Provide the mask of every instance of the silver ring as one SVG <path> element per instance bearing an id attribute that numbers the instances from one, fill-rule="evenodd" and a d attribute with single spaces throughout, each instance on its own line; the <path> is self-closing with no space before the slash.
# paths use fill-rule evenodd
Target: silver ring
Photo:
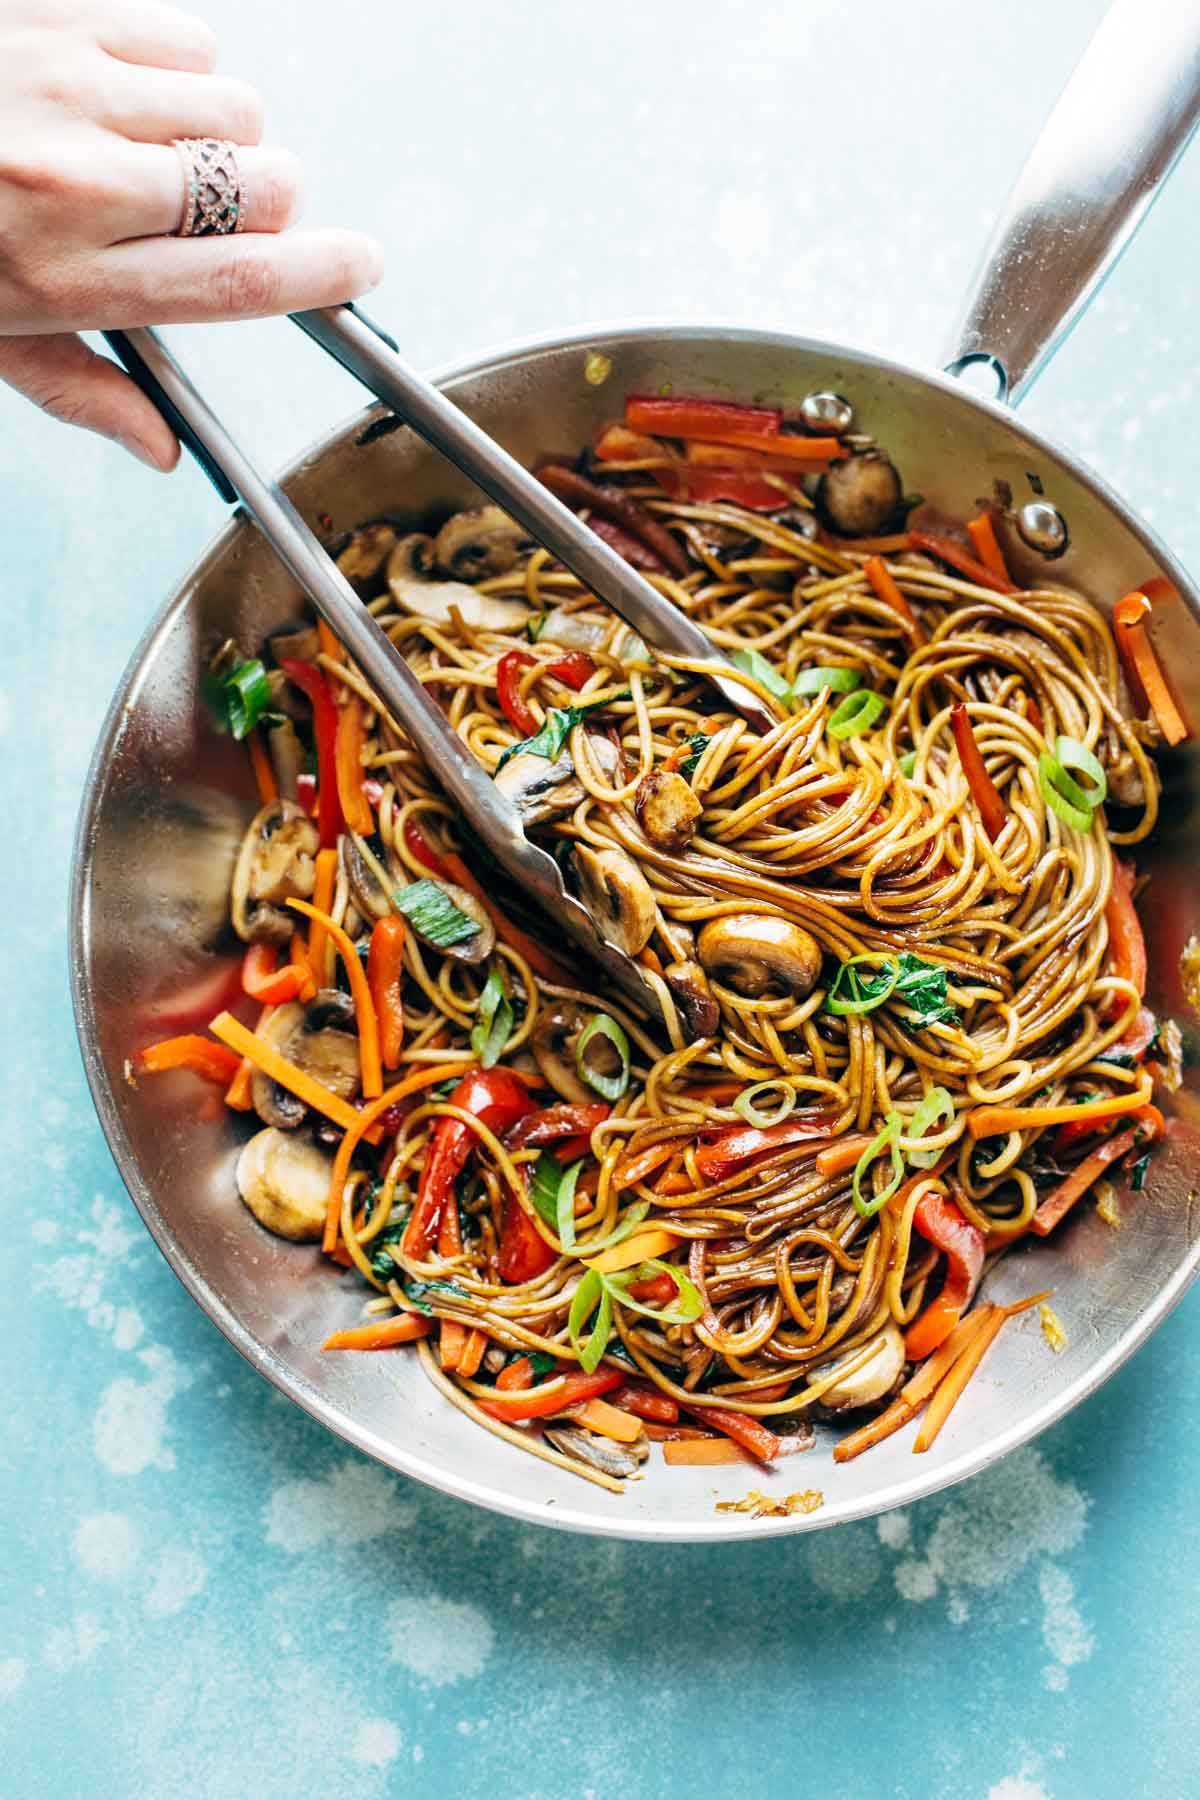
<path id="1" fill-rule="evenodd" d="M 185 186 L 183 219 L 176 235 L 182 237 L 200 237 L 231 234 L 243 230 L 245 221 L 245 194 L 235 146 L 231 141 L 208 138 L 186 138 L 172 141 L 183 166 Z"/>

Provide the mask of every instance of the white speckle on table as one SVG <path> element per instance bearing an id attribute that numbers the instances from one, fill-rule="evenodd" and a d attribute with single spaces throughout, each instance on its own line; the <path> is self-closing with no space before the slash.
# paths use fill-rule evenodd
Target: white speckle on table
<path id="1" fill-rule="evenodd" d="M 170 1401 L 191 1383 L 191 1376 L 164 1347 L 150 1346 L 138 1358 L 151 1373 L 145 1382 L 129 1377 L 120 1377 L 105 1387 L 93 1424 L 93 1444 L 97 1460 L 113 1475 L 136 1476 L 153 1466 L 162 1469 L 174 1466 L 174 1457 L 163 1441 Z"/>
<path id="2" fill-rule="evenodd" d="M 903 1559 L 893 1571 L 897 1590 L 906 1600 L 929 1600 L 941 1589 L 995 1589 L 1004 1586 L 1037 1557 L 1064 1553 L 1079 1544 L 1086 1526 L 1087 1500 L 1074 1483 L 1057 1478 L 1039 1451 L 1028 1449 L 1016 1452 L 973 1484 L 965 1495 L 952 1499 L 938 1515 L 923 1552 Z"/>
<path id="3" fill-rule="evenodd" d="M 207 1570 L 197 1552 L 182 1546 L 170 1546 L 159 1554 L 153 1568 L 153 1579 L 144 1601 L 145 1611 L 150 1618 L 163 1618 L 178 1615 L 203 1589 L 207 1579 Z"/>
<path id="4" fill-rule="evenodd" d="M 838 1531 L 819 1533 L 806 1544 L 807 1574 L 813 1585 L 837 1600 L 847 1600 L 866 1593 L 880 1576 L 883 1562 L 868 1531 Z"/>
<path id="5" fill-rule="evenodd" d="M 1018 1775 L 1006 1777 L 991 1786 L 988 1791 L 987 1800 L 1052 1800 L 1049 1792 L 1041 1782 L 1023 1770 Z"/>
<path id="6" fill-rule="evenodd" d="M 379 1467 L 359 1461 L 345 1461 L 318 1479 L 304 1478 L 275 1487 L 263 1511 L 266 1542 L 290 1553 L 308 1551 L 334 1539 L 345 1544 L 364 1542 L 411 1523 L 416 1506 L 401 1497 L 400 1479 Z"/>
<path id="7" fill-rule="evenodd" d="M 1043 1605 L 1042 1638 L 1054 1662 L 1043 1674 L 1044 1683 L 1052 1691 L 1061 1691 L 1067 1684 L 1066 1670 L 1092 1657 L 1096 1641 L 1076 1606 L 1074 1584 L 1069 1574 L 1061 1567 L 1048 1563 L 1039 1572 L 1039 1589 Z"/>
<path id="8" fill-rule="evenodd" d="M 388 1608 L 387 1625 L 390 1658 L 430 1685 L 438 1688 L 480 1676 L 494 1647 L 495 1635 L 491 1622 L 478 1607 L 429 1594 L 401 1597 Z"/>
<path id="9" fill-rule="evenodd" d="M 881 1543 L 886 1547 L 893 1550 L 900 1550 L 908 1544 L 911 1536 L 911 1521 L 907 1512 L 899 1510 L 881 1516 L 877 1522 L 877 1534 Z"/>
<path id="10" fill-rule="evenodd" d="M 90 1613 L 79 1613 L 70 1624 L 53 1628 L 47 1635 L 43 1651 L 43 1660 L 46 1666 L 55 1673 L 65 1673 L 90 1661 L 97 1651 L 109 1638 L 109 1633 L 101 1627 L 95 1615 Z"/>
<path id="11" fill-rule="evenodd" d="M 16 1656 L 0 1660 L 0 1698 L 11 1696 L 23 1686 L 26 1678 L 26 1665 L 23 1659 Z"/>
<path id="12" fill-rule="evenodd" d="M 400 1750 L 402 1743 L 401 1734 L 391 1721 L 381 1718 L 369 1718 L 361 1721 L 355 1732 L 350 1751 L 352 1761 L 362 1766 L 372 1768 L 381 1768 L 394 1761 Z"/>
<path id="13" fill-rule="evenodd" d="M 113 1332 L 113 1344 L 118 1350 L 127 1351 L 136 1348 L 144 1333 L 144 1326 L 141 1318 L 135 1308 L 124 1307 L 117 1310 Z"/>
<path id="14" fill-rule="evenodd" d="M 52 1219 L 44 1218 L 38 1218 L 33 1221 L 31 1228 L 31 1234 L 35 1242 L 44 1245 L 50 1245 L 58 1241 L 61 1235 L 61 1228 L 58 1222 Z"/>
<path id="15" fill-rule="evenodd" d="M 114 1267 L 123 1263 L 139 1240 L 127 1222 L 121 1209 L 96 1195 L 90 1210 L 90 1222 L 73 1233 L 71 1253 L 34 1268 L 35 1289 L 49 1292 L 62 1307 L 83 1313 L 91 1329 L 114 1334 L 120 1329 L 117 1309 L 105 1296 L 105 1287 Z M 30 1227 L 36 1242 L 49 1245 L 61 1240 L 61 1226 L 55 1219 L 37 1219 Z M 118 1341 L 117 1348 L 132 1347 Z"/>
<path id="16" fill-rule="evenodd" d="M 122 1513 L 100 1513 L 83 1518 L 77 1527 L 72 1540 L 73 1554 L 86 1573 L 99 1580 L 120 1581 L 130 1572 L 137 1560 L 139 1549 L 138 1533 L 132 1521 Z"/>

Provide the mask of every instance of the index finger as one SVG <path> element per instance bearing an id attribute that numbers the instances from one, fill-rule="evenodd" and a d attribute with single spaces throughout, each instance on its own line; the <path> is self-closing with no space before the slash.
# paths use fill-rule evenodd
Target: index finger
<path id="1" fill-rule="evenodd" d="M 69 307 L 78 328 L 103 329 L 140 325 L 209 322 L 268 316 L 348 301 L 376 286 L 384 270 L 382 249 L 371 237 L 339 229 L 305 229 L 275 235 L 251 234 L 201 238 L 144 238 L 115 246 L 97 259 L 92 292 L 73 296 Z"/>

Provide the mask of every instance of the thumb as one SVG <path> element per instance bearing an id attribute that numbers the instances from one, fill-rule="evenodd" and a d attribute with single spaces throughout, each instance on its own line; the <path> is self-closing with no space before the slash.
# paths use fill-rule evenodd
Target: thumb
<path id="1" fill-rule="evenodd" d="M 114 440 L 151 467 L 165 472 L 175 468 L 180 452 L 174 433 L 122 368 L 92 351 L 78 335 L 65 334 L 0 337 L 0 378 L 58 420 L 84 427 Z"/>

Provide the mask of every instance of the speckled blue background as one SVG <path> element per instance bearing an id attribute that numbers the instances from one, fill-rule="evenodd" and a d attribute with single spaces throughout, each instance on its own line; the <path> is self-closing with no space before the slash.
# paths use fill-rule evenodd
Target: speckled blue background
<path id="1" fill-rule="evenodd" d="M 1200 1311 L 1193 1297 L 1103 1394 L 1000 1467 L 905 1514 L 806 1538 L 719 1550 L 630 1546 L 517 1527 L 411 1486 L 348 1452 L 255 1377 L 188 1300 L 142 1230 L 103 1145 L 79 1070 L 66 986 L 65 914 L 71 835 L 87 759 L 110 692 L 149 613 L 219 523 L 219 504 L 193 468 L 165 481 L 0 394 L 3 812 L 6 1229 L 1 1235 L 6 1383 L 0 1462 L 0 1791 L 15 1796 L 203 1796 L 203 1800 L 439 1794 L 507 1800 L 780 1792 L 950 1800 L 1089 1800 L 1133 1793 L 1169 1800 L 1200 1792 L 1196 1721 Z M 773 324 L 931 360 L 1008 182 L 1102 7 L 1097 0 L 966 8 L 945 0 L 732 4 L 462 0 L 454 7 L 297 1 L 284 12 L 210 0 L 227 59 L 269 94 L 271 130 L 307 160 L 314 216 L 373 227 L 390 247 L 389 276 L 373 307 L 425 366 L 541 328 L 652 314 Z M 1032 422 L 1076 445 L 1195 566 L 1200 566 L 1194 403 L 1200 154 L 1192 155 L 1098 304 L 1027 405 Z M 269 464 L 359 404 L 348 382 L 282 324 L 185 333 L 188 364 Z"/>

